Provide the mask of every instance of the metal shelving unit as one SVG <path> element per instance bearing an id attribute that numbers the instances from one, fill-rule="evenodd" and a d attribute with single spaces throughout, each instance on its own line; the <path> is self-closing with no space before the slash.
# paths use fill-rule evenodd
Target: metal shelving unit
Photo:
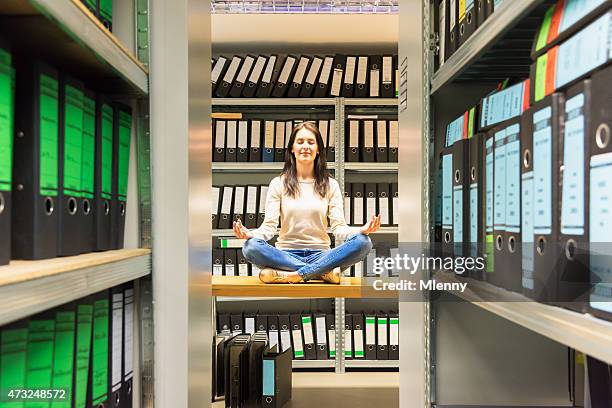
<path id="1" fill-rule="evenodd" d="M 147 249 L 121 250 L 87 254 L 78 256 L 37 261 L 14 261 L 8 266 L 0 266 L 0 326 L 54 307 L 151 274 L 151 251 Z"/>
<path id="2" fill-rule="evenodd" d="M 41 56 L 60 66 L 72 67 L 77 66 L 82 68 L 79 72 L 82 76 L 92 80 L 103 81 L 105 88 L 112 89 L 121 94 L 129 93 L 140 96 L 148 95 L 148 70 L 112 33 L 107 30 L 79 0 L 16 0 L 0 5 L 0 14 L 20 17 L 4 19 L 0 32 L 12 41 L 30 50 L 38 52 Z"/>
<path id="3" fill-rule="evenodd" d="M 377 163 L 355 162 L 345 162 L 344 167 L 345 171 L 357 172 L 378 173 L 397 173 L 399 166 L 397 162 L 383 163 L 375 162 Z"/>
<path id="4" fill-rule="evenodd" d="M 249 107 L 254 106 L 335 106 L 335 98 L 212 98 L 212 106 L 247 106 Z"/>

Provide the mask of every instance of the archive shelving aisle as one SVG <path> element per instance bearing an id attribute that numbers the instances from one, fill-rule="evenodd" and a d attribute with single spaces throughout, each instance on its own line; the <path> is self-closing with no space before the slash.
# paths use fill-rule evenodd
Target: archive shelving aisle
<path id="1" fill-rule="evenodd" d="M 575 311 L 577 305 L 566 302 L 538 302 L 503 283 L 459 277 L 451 273 L 436 272 L 432 276 L 444 282 L 469 282 L 468 290 L 462 293 L 444 293 L 427 303 L 420 309 L 423 319 L 412 326 L 422 333 L 424 364 L 420 366 L 422 402 L 427 405 L 445 406 L 466 405 L 499 406 L 503 405 L 576 406 L 585 403 L 585 356 L 589 356 L 608 364 L 612 363 L 612 322 L 592 315 L 588 310 Z M 423 96 L 421 125 L 423 138 L 422 194 L 423 222 L 422 238 L 424 242 L 440 242 L 444 239 L 440 232 L 440 213 L 436 209 L 440 195 L 437 184 L 438 167 L 448 134 L 447 125 L 476 105 L 508 77 L 516 83 L 529 78 L 532 62 L 532 45 L 549 7 L 557 2 L 533 0 L 495 2 L 495 9 L 457 49 L 438 68 L 440 52 L 444 52 L 444 36 L 438 33 L 439 2 L 424 0 L 422 4 L 421 48 L 423 52 L 422 90 Z M 416 33 L 405 28 L 400 31 L 400 61 L 404 55 L 401 47 Z M 402 23 L 409 20 L 402 3 L 400 9 Z M 405 184 L 401 183 L 403 168 L 400 164 L 400 192 Z M 407 77 L 406 87 L 411 87 L 411 80 Z M 404 240 L 402 229 L 400 225 L 400 240 Z M 486 377 L 475 373 L 490 373 Z"/>
<path id="2" fill-rule="evenodd" d="M 143 374 L 150 380 L 153 357 L 152 341 L 153 329 L 151 307 L 152 298 L 151 184 L 149 148 L 149 134 L 148 3 L 139 1 L 116 2 L 114 12 L 109 10 L 104 21 L 86 7 L 85 2 L 69 0 L 17 0 L 0 4 L 0 35 L 7 43 L 14 60 L 38 59 L 57 69 L 61 75 L 73 75 L 95 92 L 108 96 L 108 101 L 121 102 L 131 110 L 131 120 L 124 125 L 131 130 L 126 140 L 129 164 L 121 170 L 127 179 L 127 189 L 121 191 L 128 199 L 123 211 L 125 226 L 124 242 L 116 246 L 123 249 L 84 253 L 79 255 L 38 260 L 11 260 L 9 264 L 0 266 L 0 330 L 34 316 L 43 316 L 47 312 L 79 300 L 132 283 L 134 292 L 133 314 L 125 309 L 125 337 L 125 353 L 124 397 L 134 398 L 136 406 L 149 403 L 154 394 L 149 393 L 141 400 L 140 393 L 153 385 L 140 380 Z M 4 371 L 2 381 L 3 393 L 14 386 L 24 388 L 34 383 L 17 382 L 11 385 L 15 371 Z M 48 234 L 55 234 L 55 230 L 45 230 L 43 236 L 30 239 L 29 245 L 47 239 L 55 243 Z M 7 368 L 10 361 L 2 356 L 3 368 Z M 15 184 L 12 191 L 20 191 L 24 186 Z M 17 78 L 25 65 L 17 66 Z M 52 205 L 49 213 L 60 208 Z M 8 400 L 4 394 L 0 406 Z M 112 23 L 112 31 L 107 28 Z"/>

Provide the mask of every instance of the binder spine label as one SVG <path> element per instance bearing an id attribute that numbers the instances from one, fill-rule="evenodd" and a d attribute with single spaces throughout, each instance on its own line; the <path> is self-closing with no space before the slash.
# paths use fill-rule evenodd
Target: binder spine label
<path id="1" fill-rule="evenodd" d="M 452 187 L 452 170 L 453 166 L 452 161 L 452 154 L 443 155 L 442 164 L 443 169 L 442 200 L 443 204 L 442 211 L 442 222 L 443 228 L 452 228 L 453 219 L 452 218 L 453 214 L 452 209 L 453 204 Z"/>
<path id="2" fill-rule="evenodd" d="M 440 43 L 439 55 L 440 65 L 443 65 L 445 61 L 445 46 L 446 28 L 445 24 L 446 20 L 446 0 L 441 0 L 439 6 L 439 45 Z"/>
<path id="3" fill-rule="evenodd" d="M 494 173 L 494 181 L 495 185 L 494 190 L 494 225 L 495 229 L 503 231 L 506 229 L 506 171 L 506 147 L 505 143 L 506 129 L 505 129 L 495 133 Z"/>
<path id="4" fill-rule="evenodd" d="M 551 120 L 552 111 L 551 107 L 547 107 L 533 114 L 533 149 L 534 189 L 534 203 L 536 210 L 534 214 L 534 234 L 550 234 L 552 227 L 552 216 L 551 212 L 552 198 L 552 173 L 553 169 L 552 156 L 552 135 Z"/>
<path id="5" fill-rule="evenodd" d="M 352 357 L 353 353 L 352 344 L 351 330 L 344 330 L 345 345 L 345 349 L 344 351 L 345 357 Z"/>
<path id="6" fill-rule="evenodd" d="M 316 80 L 316 77 L 319 72 L 321 66 L 323 62 L 323 60 L 319 58 L 315 57 L 312 62 L 310 69 L 306 78 L 305 81 L 306 82 L 312 85 L 314 85 Z"/>
<path id="7" fill-rule="evenodd" d="M 333 64 L 333 58 L 331 57 L 326 57 L 324 62 L 319 81 L 320 83 L 327 84 L 329 80 L 329 78 Z"/>
<path id="8" fill-rule="evenodd" d="M 11 186 L 12 178 L 13 137 L 14 115 L 14 106 L 13 79 L 14 71 L 8 64 L 10 64 L 10 54 L 0 48 L 0 59 L 5 63 L 8 58 L 7 65 L 0 64 L 0 190 L 9 191 L 13 188 Z"/>
<path id="9" fill-rule="evenodd" d="M 277 57 L 276 56 L 272 56 L 268 59 L 268 63 L 265 70 L 262 78 L 262 82 L 266 83 L 270 83 L 272 76 Z"/>
<path id="10" fill-rule="evenodd" d="M 390 338 L 389 345 L 392 346 L 398 346 L 399 344 L 399 319 L 397 318 L 389 318 L 389 340 Z"/>
<path id="11" fill-rule="evenodd" d="M 85 96 L 84 101 L 84 107 L 82 151 L 82 197 L 92 199 L 94 191 L 94 177 L 95 145 L 95 101 Z"/>
<path id="12" fill-rule="evenodd" d="M 367 79 L 368 57 L 359 56 L 358 60 L 357 83 L 358 84 L 365 84 Z"/>
<path id="13" fill-rule="evenodd" d="M 456 0 L 449 0 L 450 2 L 450 30 L 453 30 L 456 24 L 456 15 L 455 11 L 457 6 Z"/>
<path id="14" fill-rule="evenodd" d="M 123 293 L 113 295 L 112 324 L 111 350 L 112 354 L 111 369 L 111 388 L 113 392 L 117 391 L 121 387 L 122 375 L 121 369 L 122 363 L 122 347 L 123 325 Z"/>
<path id="15" fill-rule="evenodd" d="M 562 205 L 561 224 L 561 233 L 569 235 L 584 235 L 585 210 L 584 198 L 585 168 L 584 164 L 585 150 L 585 138 L 584 99 L 584 94 L 578 94 L 565 102 L 565 127 L 563 161 Z"/>
<path id="16" fill-rule="evenodd" d="M 317 344 L 324 345 L 326 345 L 327 338 L 326 337 L 326 325 L 325 316 L 321 316 L 323 317 L 315 317 Z"/>
<path id="17" fill-rule="evenodd" d="M 96 405 L 106 401 L 108 390 L 108 373 L 109 339 L 109 299 L 98 300 L 94 304 L 93 336 L 92 347 L 92 403 Z"/>
<path id="18" fill-rule="evenodd" d="M 42 73 L 39 78 L 40 86 L 40 190 L 40 194 L 44 196 L 57 196 L 58 184 L 58 111 L 59 106 L 58 97 L 58 81 Z"/>
<path id="19" fill-rule="evenodd" d="M 86 407 L 86 399 L 88 383 L 89 367 L 92 339 L 93 313 L 93 307 L 90 303 L 77 306 L 76 337 L 76 359 L 74 391 L 74 407 Z"/>
<path id="20" fill-rule="evenodd" d="M 561 33 L 573 25 L 607 0 L 566 0 L 564 6 L 563 14 L 558 32 Z"/>
<path id="21" fill-rule="evenodd" d="M 53 357 L 53 375 L 52 388 L 65 390 L 66 394 L 66 398 L 63 402 L 69 407 L 72 400 L 73 376 L 74 348 L 74 339 L 76 315 L 74 311 L 61 311 L 56 313 L 55 333 Z"/>
<path id="22" fill-rule="evenodd" d="M 263 57 L 258 57 L 258 58 L 253 69 L 249 77 L 249 81 L 255 84 L 257 84 L 264 68 L 265 62 L 266 64 L 266 59 Z"/>
<path id="23" fill-rule="evenodd" d="M 342 81 L 343 71 L 340 69 L 334 69 L 331 88 L 330 95 L 335 96 L 339 96 L 340 89 Z"/>
<path id="24" fill-rule="evenodd" d="M 118 156 L 119 164 L 119 174 L 118 197 L 121 200 L 125 201 L 127 197 L 128 180 L 129 164 L 130 148 L 131 130 L 132 118 L 131 114 L 121 111 L 119 117 L 120 122 L 119 127 L 119 158 Z"/>
<path id="25" fill-rule="evenodd" d="M 365 356 L 363 344 L 363 330 L 354 330 L 353 335 L 354 333 L 354 357 L 357 358 L 364 358 Z"/>
<path id="26" fill-rule="evenodd" d="M 560 45 L 557 57 L 558 62 L 557 67 L 555 87 L 558 88 L 568 83 L 603 64 L 611 58 L 612 36 L 612 12 L 609 12 L 602 16 Z"/>
<path id="27" fill-rule="evenodd" d="M 211 81 L 216 84 L 218 80 L 224 66 L 227 61 L 224 57 L 219 57 L 215 66 L 211 73 Z"/>
<path id="28" fill-rule="evenodd" d="M 247 78 L 247 77 L 254 62 L 254 58 L 247 56 L 236 79 L 238 81 L 236 82 L 245 83 Z"/>
<path id="29" fill-rule="evenodd" d="M 383 84 L 391 84 L 393 79 L 392 72 L 392 57 L 388 56 L 383 56 L 383 67 L 382 80 Z"/>
<path id="30" fill-rule="evenodd" d="M 519 139 L 520 125 L 516 124 L 507 128 L 506 145 L 506 222 L 506 231 L 514 233 L 520 232 L 520 161 L 520 143 Z"/>
<path id="31" fill-rule="evenodd" d="M 606 153 L 596 156 L 592 156 L 590 162 L 590 218 L 589 241 L 593 243 L 604 243 L 610 241 L 610 231 L 612 227 L 612 213 L 610 210 L 610 203 L 612 199 L 612 183 L 610 179 L 610 175 L 612 170 L 612 153 Z M 606 257 L 598 257 L 603 259 L 597 262 L 597 257 L 592 257 L 593 265 L 591 265 L 593 269 L 600 277 L 603 276 L 602 272 L 609 271 L 610 267 L 605 261 Z M 602 280 L 609 284 L 611 280 L 609 276 Z"/>
<path id="32" fill-rule="evenodd" d="M 335 330 L 331 329 L 332 330 L 328 330 L 329 346 L 329 357 L 333 359 L 336 355 L 336 347 Z"/>
<path id="33" fill-rule="evenodd" d="M 453 239 L 454 243 L 459 243 L 463 242 L 463 195 L 462 186 L 453 186 Z"/>
<path id="34" fill-rule="evenodd" d="M 494 193 L 494 166 L 493 143 L 493 139 L 492 137 L 486 140 L 486 172 L 485 195 L 486 193 L 485 219 L 486 233 L 493 233 L 494 218 L 493 215 Z"/>
<path id="35" fill-rule="evenodd" d="M 295 58 L 291 57 L 287 57 L 284 66 L 278 79 L 278 82 L 285 84 L 288 82 L 289 76 L 295 63 Z"/>
<path id="36" fill-rule="evenodd" d="M 469 210 L 470 214 L 470 229 L 469 233 L 470 243 L 474 244 L 478 243 L 479 238 L 478 235 L 478 204 L 479 206 L 478 197 L 478 183 L 474 183 L 470 185 L 470 206 Z"/>
<path id="37" fill-rule="evenodd" d="M 536 51 L 540 50 L 546 46 L 547 42 L 548 34 L 550 29 L 552 18 L 554 12 L 555 6 L 551 6 L 546 12 L 536 41 Z"/>
<path id="38" fill-rule="evenodd" d="M 239 66 L 241 62 L 241 59 L 237 57 L 234 57 L 231 62 L 229 67 L 223 79 L 224 82 L 227 82 L 231 84 L 235 76 Z"/>
<path id="39" fill-rule="evenodd" d="M 295 74 L 294 73 L 293 82 L 294 82 L 299 84 L 303 82 L 304 75 L 306 74 L 306 70 L 308 66 L 309 62 L 308 58 L 301 57 L 299 62 L 298 67 Z"/>
<path id="40" fill-rule="evenodd" d="M 81 189 L 82 153 L 83 131 L 83 92 L 67 84 L 65 91 L 65 100 L 64 155 L 63 159 L 64 171 L 64 194 L 74 196 L 80 196 Z"/>
<path id="41" fill-rule="evenodd" d="M 344 83 L 347 84 L 353 84 L 353 80 L 355 71 L 356 61 L 356 57 L 353 57 L 349 56 L 348 58 L 347 56 L 347 61 L 344 79 Z"/>
<path id="42" fill-rule="evenodd" d="M 106 199 L 112 199 L 112 184 L 113 162 L 113 110 L 111 106 L 104 104 L 102 107 L 102 124 L 101 128 L 102 134 L 102 151 L 101 158 L 102 162 L 101 177 L 101 183 L 102 197 Z"/>
<path id="43" fill-rule="evenodd" d="M 263 368 L 262 385 L 263 383 L 262 394 L 264 396 L 275 396 L 275 371 L 274 360 L 270 359 L 263 359 Z"/>
<path id="44" fill-rule="evenodd" d="M 534 266 L 534 249 L 533 245 L 534 239 L 533 218 L 534 204 L 533 197 L 534 191 L 533 176 L 533 171 L 522 174 L 522 204 L 521 209 L 522 213 L 521 222 L 522 260 L 522 287 L 533 290 L 534 286 L 533 274 Z"/>

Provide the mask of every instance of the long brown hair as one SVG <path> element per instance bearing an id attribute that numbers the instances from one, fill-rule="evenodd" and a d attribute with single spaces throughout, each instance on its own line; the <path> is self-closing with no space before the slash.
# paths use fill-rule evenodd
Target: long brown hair
<path id="1" fill-rule="evenodd" d="M 292 152 L 293 144 L 294 144 L 297 132 L 303 129 L 309 130 L 315 137 L 316 140 L 318 153 L 315 159 L 314 166 L 314 175 L 315 181 L 314 190 L 322 197 L 326 197 L 328 189 L 330 173 L 327 167 L 325 145 L 320 132 L 317 126 L 311 122 L 304 122 L 299 124 L 294 127 L 290 136 L 285 153 L 285 160 L 283 169 L 281 173 L 283 177 L 285 190 L 289 196 L 295 198 L 299 190 L 299 184 L 297 179 L 296 160 Z"/>

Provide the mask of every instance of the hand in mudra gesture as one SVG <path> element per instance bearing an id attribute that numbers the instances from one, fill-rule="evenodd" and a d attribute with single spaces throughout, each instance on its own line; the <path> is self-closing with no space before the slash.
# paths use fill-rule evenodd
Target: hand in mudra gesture
<path id="1" fill-rule="evenodd" d="M 233 230 L 236 237 L 240 239 L 247 239 L 252 238 L 252 234 L 250 230 L 248 229 L 242 224 L 240 219 L 237 219 L 239 220 L 233 222 Z"/>
<path id="2" fill-rule="evenodd" d="M 375 232 L 380 229 L 381 223 L 381 216 L 379 215 L 374 215 L 376 216 L 372 216 L 371 220 L 362 227 L 361 228 L 360 233 L 365 234 L 363 235 L 368 235 Z"/>

